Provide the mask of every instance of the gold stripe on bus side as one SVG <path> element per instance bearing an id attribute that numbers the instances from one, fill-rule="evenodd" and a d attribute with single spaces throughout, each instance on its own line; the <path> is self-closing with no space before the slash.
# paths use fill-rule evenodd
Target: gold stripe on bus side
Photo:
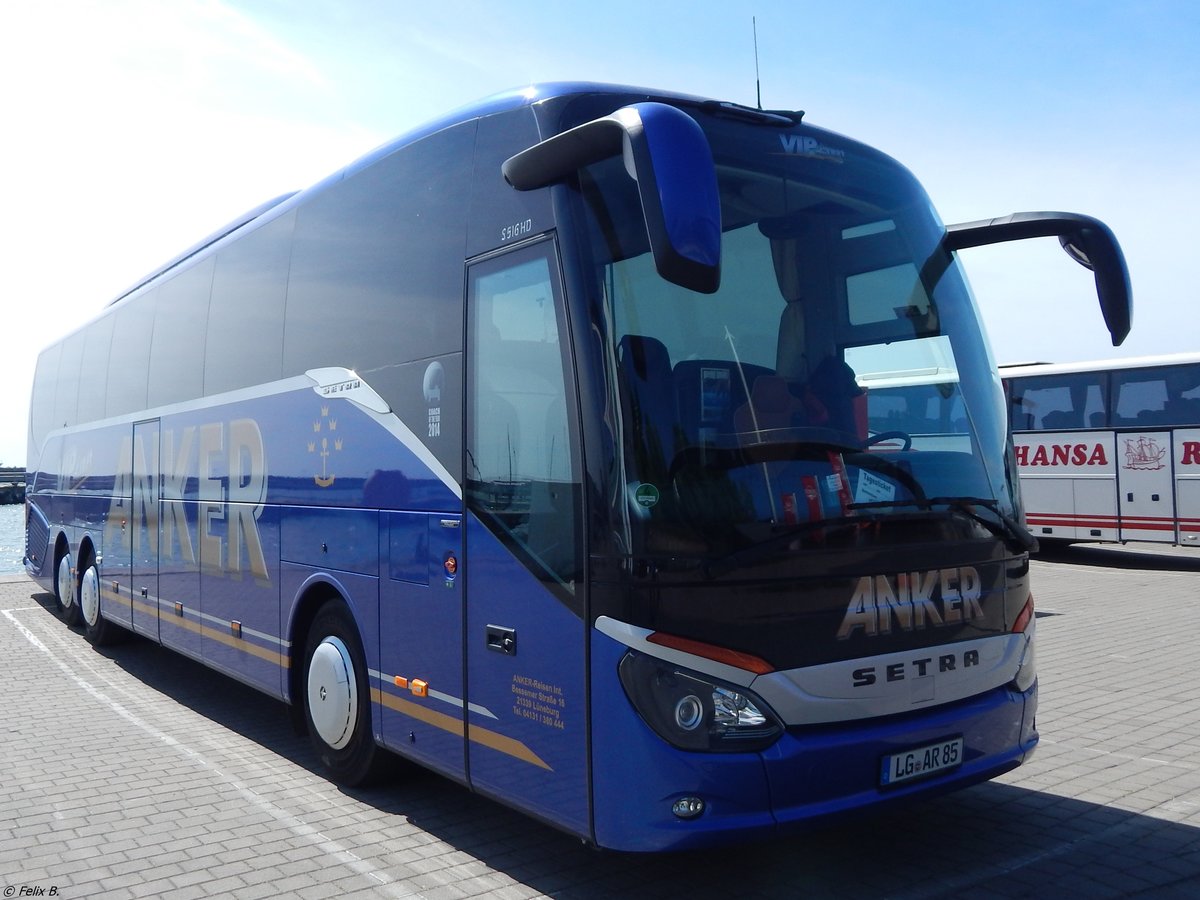
<path id="1" fill-rule="evenodd" d="M 285 669 L 290 668 L 290 658 L 284 655 L 278 650 L 273 650 L 256 645 L 243 638 L 236 638 L 222 630 L 216 629 L 184 617 L 168 616 L 160 616 L 157 606 L 130 599 L 133 609 L 150 616 L 159 618 L 160 623 L 180 628 L 199 635 L 204 638 L 214 640 L 238 651 L 275 664 Z M 127 602 L 120 595 L 106 589 L 102 592 L 111 601 L 121 603 Z"/>
<path id="2" fill-rule="evenodd" d="M 133 608 L 146 615 L 159 616 L 160 622 L 187 630 L 285 668 L 290 668 L 290 659 L 276 651 L 269 650 L 189 619 L 170 616 L 160 616 L 157 606 L 130 599 Z M 464 724 L 461 719 L 422 706 L 405 699 L 386 693 L 377 688 L 372 688 L 371 693 L 374 702 L 460 737 L 464 734 Z M 548 771 L 553 768 L 522 742 L 488 729 L 472 725 L 468 740 Z M 120 603 L 126 602 L 119 594 L 105 587 L 102 592 L 108 600 Z"/>
<path id="3" fill-rule="evenodd" d="M 376 703 L 458 736 L 463 736 L 464 724 L 461 719 L 422 706 L 405 699 L 384 692 L 377 688 L 372 688 L 372 700 Z M 548 771 L 553 771 L 551 767 L 522 742 L 482 727 L 472 725 L 469 730 L 469 740 Z"/>

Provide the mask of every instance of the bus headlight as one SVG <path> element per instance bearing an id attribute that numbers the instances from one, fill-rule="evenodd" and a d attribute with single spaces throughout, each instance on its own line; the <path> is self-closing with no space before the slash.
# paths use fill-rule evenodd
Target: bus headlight
<path id="1" fill-rule="evenodd" d="M 740 752 L 761 750 L 773 743 L 783 732 L 782 726 L 762 700 L 747 690 L 631 650 L 622 659 L 618 671 L 627 696 L 644 721 L 661 737 L 673 746 L 686 750 Z"/>

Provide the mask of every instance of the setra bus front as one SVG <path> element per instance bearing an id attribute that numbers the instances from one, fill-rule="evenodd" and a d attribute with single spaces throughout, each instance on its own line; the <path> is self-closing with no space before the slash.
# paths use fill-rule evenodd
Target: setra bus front
<path id="1" fill-rule="evenodd" d="M 598 845 L 639 850 L 698 846 L 721 839 L 773 835 L 824 817 L 964 786 L 1017 767 L 1036 746 L 1037 685 L 1028 553 L 1036 544 L 1024 527 L 1000 383 L 955 248 L 1056 232 L 1094 267 L 1115 341 L 1128 329 L 1128 284 L 1118 247 L 1102 224 L 1080 217 L 1038 213 L 946 231 L 914 177 L 891 159 L 863 145 L 802 124 L 799 117 L 674 98 L 619 103 L 605 96 L 578 98 L 540 111 L 561 134 L 508 161 L 505 173 L 520 190 L 561 183 L 574 238 L 562 248 L 570 289 L 586 461 L 592 828 Z"/>

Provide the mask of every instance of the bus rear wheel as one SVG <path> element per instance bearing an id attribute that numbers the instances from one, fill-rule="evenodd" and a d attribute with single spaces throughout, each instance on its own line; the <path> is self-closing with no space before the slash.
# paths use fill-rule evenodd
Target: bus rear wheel
<path id="1" fill-rule="evenodd" d="M 71 554 L 69 552 L 64 554 L 59 561 L 56 573 L 55 592 L 60 617 L 68 626 L 74 626 L 81 621 L 80 606 L 77 596 L 77 588 Z"/>
<path id="2" fill-rule="evenodd" d="M 89 560 L 79 579 L 79 608 L 83 622 L 85 638 L 95 646 L 102 646 L 113 642 L 117 635 L 118 626 L 112 624 L 102 616 L 100 608 L 100 580 L 98 570 L 94 562 Z"/>
<path id="3" fill-rule="evenodd" d="M 370 695 L 365 659 L 357 628 L 341 601 L 329 601 L 319 611 L 311 626 L 306 644 L 302 685 L 306 724 L 313 748 L 333 781 L 346 786 L 364 785 L 382 773 L 384 751 L 376 745 L 372 732 Z"/>

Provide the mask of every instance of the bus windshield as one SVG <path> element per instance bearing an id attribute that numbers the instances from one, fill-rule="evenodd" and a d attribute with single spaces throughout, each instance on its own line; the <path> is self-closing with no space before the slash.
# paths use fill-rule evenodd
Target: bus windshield
<path id="1" fill-rule="evenodd" d="M 590 166 L 581 179 L 583 207 L 610 332 L 611 381 L 617 386 L 624 497 L 614 499 L 633 554 L 720 558 L 766 542 L 795 555 L 855 539 L 863 524 L 875 523 L 874 545 L 944 538 L 947 519 L 961 520 L 954 537 L 997 536 L 1018 515 L 1006 460 L 1002 394 L 969 291 L 955 258 L 941 247 L 942 227 L 918 183 L 902 167 L 873 150 L 813 128 L 784 130 L 697 116 L 708 133 L 718 173 L 724 230 L 721 286 L 714 295 L 699 295 L 658 278 L 646 246 L 635 187 L 618 159 Z"/>

